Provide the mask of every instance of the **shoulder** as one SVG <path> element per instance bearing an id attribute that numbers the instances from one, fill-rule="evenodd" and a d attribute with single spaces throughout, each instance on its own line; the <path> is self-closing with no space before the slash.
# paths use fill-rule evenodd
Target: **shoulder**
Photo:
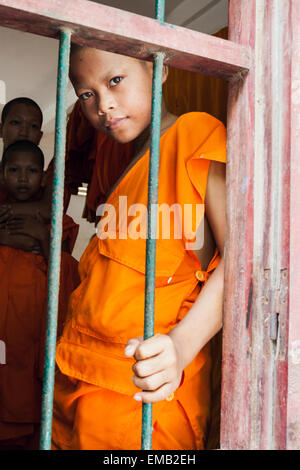
<path id="1" fill-rule="evenodd" d="M 184 153 L 197 155 L 198 157 L 222 161 L 226 161 L 226 130 L 224 124 L 214 117 L 206 113 L 198 112 L 192 112 L 179 116 L 173 125 L 173 130 L 172 135 L 176 140 L 178 146 L 184 149 Z"/>
<path id="2" fill-rule="evenodd" d="M 219 127 L 225 129 L 224 124 L 219 120 L 213 116 L 207 113 L 203 112 L 192 112 L 184 114 L 179 116 L 175 123 L 178 130 L 190 129 L 191 130 L 198 130 L 205 135 L 205 134 L 210 132 Z"/>
<path id="3" fill-rule="evenodd" d="M 226 130 L 224 124 L 214 117 L 206 113 L 196 112 L 193 112 L 180 115 L 173 125 L 169 130 L 163 142 L 169 147 L 176 151 L 177 159 L 183 160 L 189 165 L 193 165 L 192 160 L 213 160 L 221 162 L 226 162 Z"/>

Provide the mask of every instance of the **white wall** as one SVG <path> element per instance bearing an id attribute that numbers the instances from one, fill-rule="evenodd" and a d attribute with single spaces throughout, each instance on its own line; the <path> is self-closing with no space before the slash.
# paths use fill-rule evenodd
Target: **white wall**
<path id="1" fill-rule="evenodd" d="M 85 196 L 80 196 L 72 195 L 69 206 L 67 212 L 80 227 L 76 243 L 72 253 L 75 258 L 79 260 L 89 241 L 91 237 L 95 232 L 94 224 L 91 224 L 81 217 L 84 209 L 85 201 Z M 54 133 L 53 133 L 44 134 L 41 141 L 40 146 L 44 152 L 45 158 L 45 169 L 53 157 L 54 151 Z"/>
<path id="2" fill-rule="evenodd" d="M 93 223 L 90 223 L 81 217 L 85 204 L 85 197 L 81 196 L 72 195 L 68 209 L 67 214 L 71 216 L 75 222 L 80 225 L 79 231 L 75 246 L 72 253 L 75 258 L 79 260 L 83 252 L 87 246 L 89 242 L 91 237 L 95 234 L 95 228 Z"/>

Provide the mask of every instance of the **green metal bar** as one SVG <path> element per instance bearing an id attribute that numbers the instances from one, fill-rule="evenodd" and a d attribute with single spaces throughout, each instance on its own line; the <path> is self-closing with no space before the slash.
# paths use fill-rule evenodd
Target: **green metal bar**
<path id="1" fill-rule="evenodd" d="M 163 53 L 158 53 L 154 60 L 153 96 L 152 105 L 151 135 L 149 173 L 148 188 L 148 235 L 146 245 L 146 269 L 145 292 L 144 331 L 144 339 L 147 339 L 154 335 L 154 315 L 155 293 L 156 232 L 157 228 L 157 211 L 158 189 L 159 161 L 160 133 L 161 114 L 162 82 L 162 70 L 164 55 Z M 152 445 L 152 404 L 143 403 L 142 408 L 142 450 L 150 450 Z"/>
<path id="2" fill-rule="evenodd" d="M 150 157 L 149 168 L 148 191 L 148 235 L 146 245 L 146 268 L 145 291 L 144 330 L 144 340 L 154 335 L 154 317 L 155 295 L 155 273 L 156 251 L 157 213 L 158 191 L 159 164 L 160 148 L 161 116 L 162 86 L 162 76 L 164 53 L 157 53 L 154 57 L 152 100 L 151 128 L 150 135 Z M 141 450 L 151 450 L 152 446 L 152 404 L 143 403 L 142 408 L 142 437 Z M 156 16 L 157 20 L 163 21 L 165 0 L 156 0 Z"/>
<path id="3" fill-rule="evenodd" d="M 45 356 L 43 384 L 40 448 L 42 450 L 51 450 L 51 436 L 53 405 L 54 377 L 55 367 L 55 358 L 57 334 L 57 317 L 60 275 L 63 206 L 64 184 L 65 156 L 66 132 L 66 95 L 68 79 L 69 60 L 71 32 L 64 29 L 61 33 L 59 51 L 57 83 L 56 110 L 55 150 L 54 163 L 54 172 L 51 221 L 50 251 L 48 285 L 48 301 L 47 320 L 45 342 Z"/>
<path id="4" fill-rule="evenodd" d="M 165 0 L 156 0 L 156 19 L 163 22 L 164 21 L 165 13 Z"/>

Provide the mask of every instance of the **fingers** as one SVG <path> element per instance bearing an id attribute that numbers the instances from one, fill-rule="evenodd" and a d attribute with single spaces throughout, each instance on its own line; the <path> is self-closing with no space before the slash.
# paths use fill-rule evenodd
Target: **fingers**
<path id="1" fill-rule="evenodd" d="M 179 386 L 182 374 L 182 370 L 180 369 L 178 355 L 171 336 L 158 334 L 144 341 L 141 337 L 132 339 L 128 341 L 125 351 L 125 355 L 134 357 L 136 361 L 132 368 L 134 375 L 132 379 L 135 385 L 142 390 L 134 396 L 134 399 L 146 403 L 153 403 L 167 398 Z"/>
<path id="2" fill-rule="evenodd" d="M 40 255 L 41 254 L 41 250 L 40 245 L 34 245 L 31 250 L 31 252 L 37 255 Z"/>
<path id="3" fill-rule="evenodd" d="M 173 344 L 172 340 L 169 336 L 165 335 L 156 334 L 156 335 L 144 341 L 140 341 L 135 350 L 134 356 L 137 361 L 146 359 L 152 357 L 156 356 L 165 351 L 169 350 L 173 348 Z"/>
<path id="4" fill-rule="evenodd" d="M 174 389 L 170 383 L 167 383 L 162 386 L 158 389 L 153 391 L 145 392 L 140 392 L 136 394 L 133 398 L 137 401 L 140 401 L 144 403 L 153 403 L 167 399 L 170 396 Z"/>
<path id="5" fill-rule="evenodd" d="M 24 220 L 15 218 L 13 219 L 11 219 L 6 222 L 6 226 L 10 228 L 14 228 L 16 227 L 23 226 L 24 224 Z"/>
<path id="6" fill-rule="evenodd" d="M 25 223 L 33 223 L 34 221 L 35 220 L 30 221 L 30 216 L 19 214 L 17 214 L 10 218 L 6 223 L 6 227 L 11 230 L 23 229 L 25 227 Z"/>
<path id="7" fill-rule="evenodd" d="M 154 358 L 137 362 L 132 368 L 136 374 L 132 378 L 135 385 L 142 390 L 142 398 L 142 402 L 152 402 L 164 399 L 174 390 L 179 386 L 179 378 L 177 372 L 175 359 L 170 360 L 167 354 L 162 354 Z M 137 394 L 139 398 L 141 395 Z M 137 399 L 136 396 L 133 398 Z"/>
<path id="8" fill-rule="evenodd" d="M 0 206 L 0 224 L 5 223 L 12 215 L 12 210 L 11 206 L 1 205 Z"/>
<path id="9" fill-rule="evenodd" d="M 19 230 L 24 228 L 24 219 L 18 217 L 18 218 L 9 219 L 6 223 L 6 228 L 10 231 L 14 231 Z"/>
<path id="10" fill-rule="evenodd" d="M 0 207 L 0 216 L 4 213 L 9 210 L 11 211 L 12 209 L 11 205 L 7 204 L 1 204 Z"/>
<path id="11" fill-rule="evenodd" d="M 136 362 L 132 368 L 135 375 L 132 379 L 135 385 L 142 390 L 134 396 L 134 399 L 146 403 L 152 403 L 166 399 L 179 385 L 181 378 L 182 371 L 179 370 L 177 354 L 172 340 L 169 336 L 158 334 L 144 341 L 135 339 L 129 341 L 127 347 L 131 346 Z"/>
<path id="12" fill-rule="evenodd" d="M 161 387 L 162 386 L 170 382 L 169 380 L 168 373 L 164 370 L 157 373 L 142 378 L 135 375 L 131 378 L 136 386 L 144 391 L 154 391 Z"/>
<path id="13" fill-rule="evenodd" d="M 127 344 L 124 352 L 127 357 L 134 356 L 137 348 L 143 341 L 143 337 L 137 337 L 139 338 L 130 339 Z"/>
<path id="14" fill-rule="evenodd" d="M 175 358 L 172 356 L 171 358 L 166 352 L 162 352 L 162 353 L 156 356 L 146 359 L 137 361 L 133 366 L 132 369 L 136 376 L 142 378 L 147 377 L 152 374 L 155 374 L 174 365 L 175 365 Z"/>

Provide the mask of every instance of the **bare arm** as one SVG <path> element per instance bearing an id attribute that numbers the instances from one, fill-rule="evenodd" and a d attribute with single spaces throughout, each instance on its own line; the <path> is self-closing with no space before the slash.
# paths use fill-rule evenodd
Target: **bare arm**
<path id="1" fill-rule="evenodd" d="M 148 403 L 163 400 L 180 386 L 183 369 L 194 359 L 197 354 L 205 345 L 222 327 L 222 312 L 224 277 L 224 263 L 223 258 L 226 222 L 225 217 L 226 195 L 225 172 L 225 165 L 217 162 L 211 162 L 208 178 L 206 198 L 206 215 L 221 255 L 221 260 L 218 266 L 210 277 L 193 306 L 187 314 L 173 330 L 167 335 L 157 335 L 145 341 L 136 338 L 129 341 L 125 353 L 128 356 L 134 355 L 137 362 L 133 367 L 135 375 L 133 380 L 137 387 L 147 391 L 139 392 L 134 398 Z"/>
<path id="2" fill-rule="evenodd" d="M 0 207 L 0 245 L 4 245 L 9 246 L 13 248 L 36 253 L 36 254 L 40 253 L 40 247 L 39 243 L 35 239 L 30 236 L 22 234 L 11 234 L 8 229 L 8 221 L 13 219 L 13 213 L 12 208 L 10 204 L 2 204 Z"/>
<path id="3" fill-rule="evenodd" d="M 43 192 L 43 197 L 37 201 L 27 202 L 17 203 L 19 202 L 10 203 L 13 215 L 19 214 L 31 216 L 30 215 L 38 216 L 40 215 L 46 223 L 49 223 L 51 218 L 51 186 L 46 186 Z"/>
<path id="4" fill-rule="evenodd" d="M 45 224 L 41 220 L 34 217 L 20 214 L 14 218 L 10 219 L 7 223 L 7 227 L 12 236 L 16 236 L 21 235 L 30 237 L 39 243 L 41 249 L 41 253 L 47 260 L 49 257 L 49 232 Z"/>
<path id="5" fill-rule="evenodd" d="M 4 245 L 9 246 L 13 248 L 18 249 L 23 251 L 32 252 L 36 254 L 40 254 L 41 250 L 39 242 L 30 236 L 19 234 L 14 235 L 10 234 L 8 230 L 0 230 L 0 245 Z"/>
<path id="6" fill-rule="evenodd" d="M 226 220 L 225 216 L 226 212 L 226 193 L 225 170 L 225 164 L 215 162 L 211 162 L 207 185 L 206 200 L 206 215 L 213 233 L 215 241 L 221 256 L 221 261 L 201 291 L 199 296 L 187 315 L 182 320 L 177 327 L 172 330 L 169 334 L 177 345 L 177 349 L 182 351 L 181 356 L 184 368 L 193 360 L 196 355 L 205 345 L 222 327 L 222 310 L 224 279 L 224 263 L 223 256 L 224 252 Z M 187 342 L 190 346 L 187 348 Z"/>

